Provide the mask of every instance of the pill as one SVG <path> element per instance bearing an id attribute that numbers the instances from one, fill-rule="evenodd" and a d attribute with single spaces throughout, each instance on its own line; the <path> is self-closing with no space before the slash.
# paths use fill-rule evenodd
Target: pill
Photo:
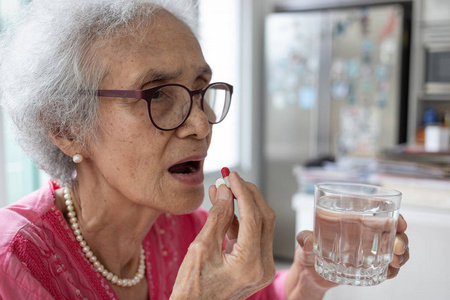
<path id="1" fill-rule="evenodd" d="M 220 178 L 217 179 L 215 183 L 217 189 L 220 185 L 224 184 L 225 186 L 226 184 L 224 179 L 220 177 Z"/>
<path id="2" fill-rule="evenodd" d="M 226 167 L 225 167 L 221 169 L 221 173 L 223 178 L 225 182 L 225 185 L 229 188 L 230 188 L 230 184 L 229 179 L 230 170 Z"/>

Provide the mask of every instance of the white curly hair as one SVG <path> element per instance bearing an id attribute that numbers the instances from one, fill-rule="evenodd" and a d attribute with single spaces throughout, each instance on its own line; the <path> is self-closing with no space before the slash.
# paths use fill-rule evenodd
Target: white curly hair
<path id="1" fill-rule="evenodd" d="M 73 139 L 85 148 L 87 138 L 91 139 L 96 137 L 98 125 L 97 113 L 98 99 L 94 92 L 81 94 L 80 91 L 96 91 L 106 72 L 105 67 L 99 63 L 94 51 L 90 51 L 95 41 L 113 38 L 120 34 L 133 34 L 133 28 L 137 35 L 139 26 L 145 26 L 159 9 L 165 9 L 186 24 L 195 34 L 196 22 L 196 9 L 193 1 L 167 0 L 34 0 L 20 12 L 16 22 L 10 24 L 0 39 L 0 81 L 1 103 L 13 122 L 17 140 L 25 152 L 37 165 L 54 179 L 64 183 L 72 182 L 75 168 L 73 161 L 51 142 L 50 135 Z"/>

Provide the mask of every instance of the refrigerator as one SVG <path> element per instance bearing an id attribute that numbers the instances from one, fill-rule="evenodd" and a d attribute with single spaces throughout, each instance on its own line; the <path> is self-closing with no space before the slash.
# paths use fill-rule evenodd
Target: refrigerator
<path id="1" fill-rule="evenodd" d="M 292 259 L 295 247 L 295 214 L 290 202 L 298 189 L 298 182 L 293 170 L 296 165 L 303 165 L 312 160 L 323 157 L 339 158 L 352 156 L 359 157 L 376 156 L 380 151 L 406 142 L 409 63 L 409 36 L 411 20 L 411 5 L 407 3 L 374 5 L 300 11 L 274 12 L 267 16 L 265 22 L 265 65 L 263 136 L 263 192 L 268 202 L 277 214 L 274 243 L 274 256 L 280 258 Z"/>

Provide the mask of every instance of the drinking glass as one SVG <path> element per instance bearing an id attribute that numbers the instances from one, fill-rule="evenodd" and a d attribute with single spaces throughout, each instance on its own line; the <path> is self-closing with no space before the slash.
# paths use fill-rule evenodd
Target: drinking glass
<path id="1" fill-rule="evenodd" d="M 393 257 L 393 251 L 401 198 L 401 192 L 391 189 L 372 185 L 352 183 L 332 183 L 320 183 L 315 185 L 314 247 L 315 257 L 315 269 L 324 279 L 341 284 L 360 286 L 371 286 L 381 283 L 386 279 L 389 264 Z"/>

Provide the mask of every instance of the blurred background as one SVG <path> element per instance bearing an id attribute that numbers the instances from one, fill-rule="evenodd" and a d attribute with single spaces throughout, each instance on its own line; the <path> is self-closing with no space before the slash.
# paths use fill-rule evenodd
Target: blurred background
<path id="1" fill-rule="evenodd" d="M 450 247 L 450 132 L 450 0 L 412 0 L 406 1 L 358 0 L 198 0 L 198 34 L 206 59 L 213 68 L 214 81 L 226 81 L 235 86 L 231 111 L 223 123 L 214 127 L 214 137 L 205 168 L 205 188 L 213 184 L 223 166 L 239 171 L 244 178 L 257 184 L 277 214 L 274 244 L 274 254 L 279 268 L 289 265 L 293 258 L 296 232 L 313 227 L 313 188 L 315 183 L 323 181 L 354 181 L 383 185 L 400 190 L 403 194 L 401 212 L 408 222 L 412 258 L 395 279 L 371 288 L 339 287 L 328 293 L 325 299 L 450 299 L 450 288 L 447 282 L 450 275 L 450 259 L 447 253 Z M 48 176 L 39 171 L 22 153 L 15 141 L 8 118 L 0 112 L 0 207 L 12 203 L 35 189 L 48 180 Z M 16 12 L 29 0 L 0 0 L 0 25 L 3 30 L 12 18 L 21 17 Z M 204 207 L 209 208 L 209 200 L 205 200 Z"/>

